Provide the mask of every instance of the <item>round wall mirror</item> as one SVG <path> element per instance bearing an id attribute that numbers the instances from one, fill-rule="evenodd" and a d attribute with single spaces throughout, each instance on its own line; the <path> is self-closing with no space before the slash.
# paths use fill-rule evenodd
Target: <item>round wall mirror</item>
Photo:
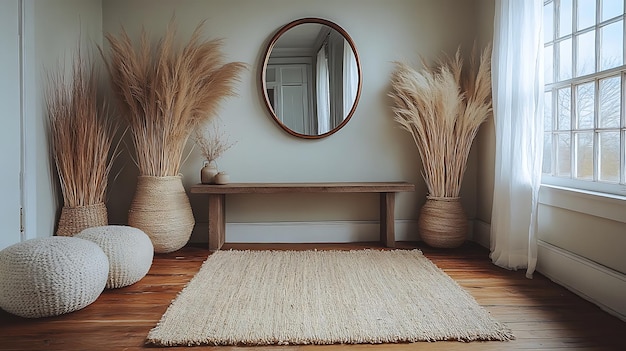
<path id="1" fill-rule="evenodd" d="M 346 31 L 333 22 L 318 18 L 302 18 L 294 21 L 280 28 L 270 41 L 267 47 L 261 69 L 261 82 L 265 103 L 271 116 L 282 129 L 295 136 L 311 139 L 319 139 L 335 133 L 347 123 L 355 111 L 360 96 L 362 82 L 360 62 L 354 43 Z"/>

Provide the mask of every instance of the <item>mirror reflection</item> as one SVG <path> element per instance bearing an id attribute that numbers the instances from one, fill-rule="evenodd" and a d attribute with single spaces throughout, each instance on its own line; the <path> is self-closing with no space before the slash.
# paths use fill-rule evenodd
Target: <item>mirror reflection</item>
<path id="1" fill-rule="evenodd" d="M 269 45 L 264 64 L 262 81 L 266 103 L 272 116 L 281 127 L 293 135 L 308 138 L 319 138 L 332 134 L 346 123 L 354 111 L 360 94 L 360 67 L 354 45 L 345 31 L 333 23 L 319 19 L 303 19 L 291 23 L 281 29 L 274 37 Z"/>

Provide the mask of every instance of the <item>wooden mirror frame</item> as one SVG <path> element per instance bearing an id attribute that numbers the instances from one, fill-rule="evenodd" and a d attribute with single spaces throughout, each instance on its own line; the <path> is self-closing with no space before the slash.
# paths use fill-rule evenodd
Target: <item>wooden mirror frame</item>
<path id="1" fill-rule="evenodd" d="M 283 130 L 292 135 L 300 138 L 309 139 L 319 139 L 327 137 L 335 133 L 346 125 L 353 115 L 359 102 L 362 88 L 362 71 L 359 56 L 353 40 L 345 30 L 334 22 L 320 18 L 308 17 L 295 20 L 283 26 L 274 34 L 266 48 L 263 57 L 260 69 L 261 73 L 261 89 L 265 106 L 273 119 Z M 356 95 L 351 109 L 342 122 L 327 132 L 322 134 L 304 134 L 294 131 L 283 123 L 276 114 L 271 104 L 267 91 L 266 71 L 272 50 L 281 36 L 289 30 L 299 25 L 309 23 L 325 25 L 337 31 L 343 36 L 350 46 L 354 54 L 355 59 L 358 72 L 358 83 Z"/>

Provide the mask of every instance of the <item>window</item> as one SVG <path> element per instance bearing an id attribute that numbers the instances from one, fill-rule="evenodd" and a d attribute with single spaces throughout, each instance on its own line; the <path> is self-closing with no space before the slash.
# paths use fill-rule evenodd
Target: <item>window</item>
<path id="1" fill-rule="evenodd" d="M 617 194 L 626 195 L 626 110 L 625 19 L 625 0 L 549 0 L 544 2 L 544 75 L 545 81 L 544 120 L 543 183 Z"/>

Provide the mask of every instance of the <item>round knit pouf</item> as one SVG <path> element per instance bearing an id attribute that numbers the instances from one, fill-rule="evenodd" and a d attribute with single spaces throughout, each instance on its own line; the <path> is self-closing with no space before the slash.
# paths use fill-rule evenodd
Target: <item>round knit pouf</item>
<path id="1" fill-rule="evenodd" d="M 109 263 L 109 274 L 106 288 L 119 288 L 133 284 L 142 279 L 147 273 L 151 266 L 154 252 L 153 245 L 148 235 L 139 229 L 128 226 L 121 226 L 112 225 L 88 228 L 76 235 L 76 237 L 92 241 L 99 245 L 108 257 Z"/>
<path id="2" fill-rule="evenodd" d="M 36 318 L 60 315 L 82 309 L 95 301 L 105 288 L 108 274 L 108 259 L 100 247 L 92 242 L 74 237 L 53 236 L 45 238 L 32 239 L 8 247 L 0 252 L 0 308 L 15 315 L 28 318 Z"/>

